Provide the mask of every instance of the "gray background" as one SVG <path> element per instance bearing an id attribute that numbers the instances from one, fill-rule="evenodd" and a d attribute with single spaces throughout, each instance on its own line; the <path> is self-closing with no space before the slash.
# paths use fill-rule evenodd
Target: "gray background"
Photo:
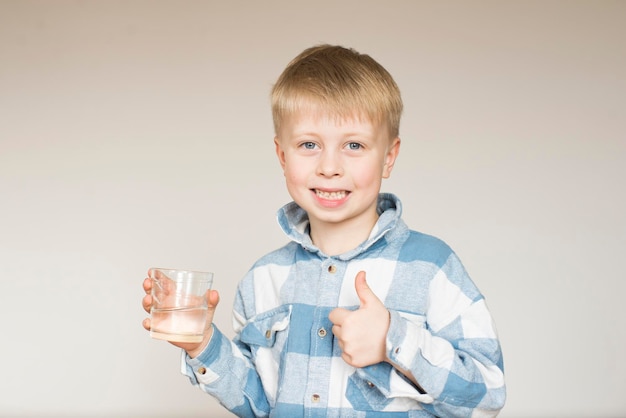
<path id="1" fill-rule="evenodd" d="M 401 129 L 402 149 L 393 174 L 382 186 L 404 200 L 406 222 L 414 229 L 439 236 L 454 248 L 485 295 L 495 318 L 504 350 L 509 399 L 501 417 L 625 416 L 626 411 L 624 278 L 626 190 L 626 1 L 421 2 L 417 1 L 216 2 L 180 1 L 0 1 L 0 327 L 0 416 L 228 416 L 214 400 L 191 387 L 179 371 L 179 351 L 165 342 L 150 339 L 142 328 L 141 283 L 149 266 L 162 266 L 213 270 L 222 299 L 215 322 L 231 336 L 230 309 L 236 284 L 256 258 L 286 242 L 273 217 L 277 208 L 289 200 L 274 153 L 268 90 L 289 60 L 306 47 L 323 42 L 343 44 L 372 55 L 393 74 L 403 93 L 406 109 Z"/>

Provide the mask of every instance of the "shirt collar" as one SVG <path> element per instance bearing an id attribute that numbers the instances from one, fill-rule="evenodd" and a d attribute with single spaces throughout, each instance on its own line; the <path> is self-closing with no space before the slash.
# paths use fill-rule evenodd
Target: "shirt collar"
<path id="1" fill-rule="evenodd" d="M 399 222 L 402 210 L 401 200 L 393 194 L 389 193 L 380 193 L 378 198 L 377 207 L 379 218 L 373 228 L 367 240 L 362 243 L 354 249 L 336 257 L 340 259 L 347 260 L 352 258 L 361 253 L 378 241 Z M 309 232 L 309 221 L 307 212 L 294 202 L 292 201 L 281 208 L 277 213 L 277 219 L 280 226 L 286 235 L 293 241 L 299 244 L 308 251 L 316 253 L 323 254 L 320 249 L 313 244 Z"/>

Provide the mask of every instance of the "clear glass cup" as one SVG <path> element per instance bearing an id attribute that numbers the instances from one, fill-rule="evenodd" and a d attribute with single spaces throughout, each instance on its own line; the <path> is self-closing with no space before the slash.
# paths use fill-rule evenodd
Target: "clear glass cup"
<path id="1" fill-rule="evenodd" d="M 150 334 L 152 338 L 178 342 L 201 342 L 207 325 L 208 302 L 207 293 L 211 288 L 213 280 L 213 273 L 208 272 L 163 268 L 151 268 L 148 275 L 152 281 L 152 292 L 153 304 L 151 308 L 151 325 Z"/>

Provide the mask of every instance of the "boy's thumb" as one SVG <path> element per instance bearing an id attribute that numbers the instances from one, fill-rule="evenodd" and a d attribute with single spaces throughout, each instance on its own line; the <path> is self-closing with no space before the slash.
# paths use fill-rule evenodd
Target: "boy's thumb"
<path id="1" fill-rule="evenodd" d="M 208 301 L 208 306 L 210 310 L 215 310 L 215 309 L 218 304 L 220 300 L 220 297 L 218 291 L 214 290 L 209 290 L 207 295 Z"/>
<path id="2" fill-rule="evenodd" d="M 356 276 L 355 281 L 355 287 L 357 295 L 360 301 L 361 307 L 365 306 L 372 301 L 378 300 L 377 296 L 372 291 L 367 283 L 366 278 L 366 274 L 364 271 L 360 271 Z"/>

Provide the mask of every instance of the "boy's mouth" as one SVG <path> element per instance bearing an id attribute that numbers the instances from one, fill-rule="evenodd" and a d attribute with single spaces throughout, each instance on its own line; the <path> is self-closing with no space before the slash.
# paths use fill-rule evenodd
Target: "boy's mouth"
<path id="1" fill-rule="evenodd" d="M 327 200 L 339 200 L 343 199 L 347 196 L 348 192 L 344 190 L 342 191 L 325 191 L 317 189 L 313 190 L 319 198 Z"/>

